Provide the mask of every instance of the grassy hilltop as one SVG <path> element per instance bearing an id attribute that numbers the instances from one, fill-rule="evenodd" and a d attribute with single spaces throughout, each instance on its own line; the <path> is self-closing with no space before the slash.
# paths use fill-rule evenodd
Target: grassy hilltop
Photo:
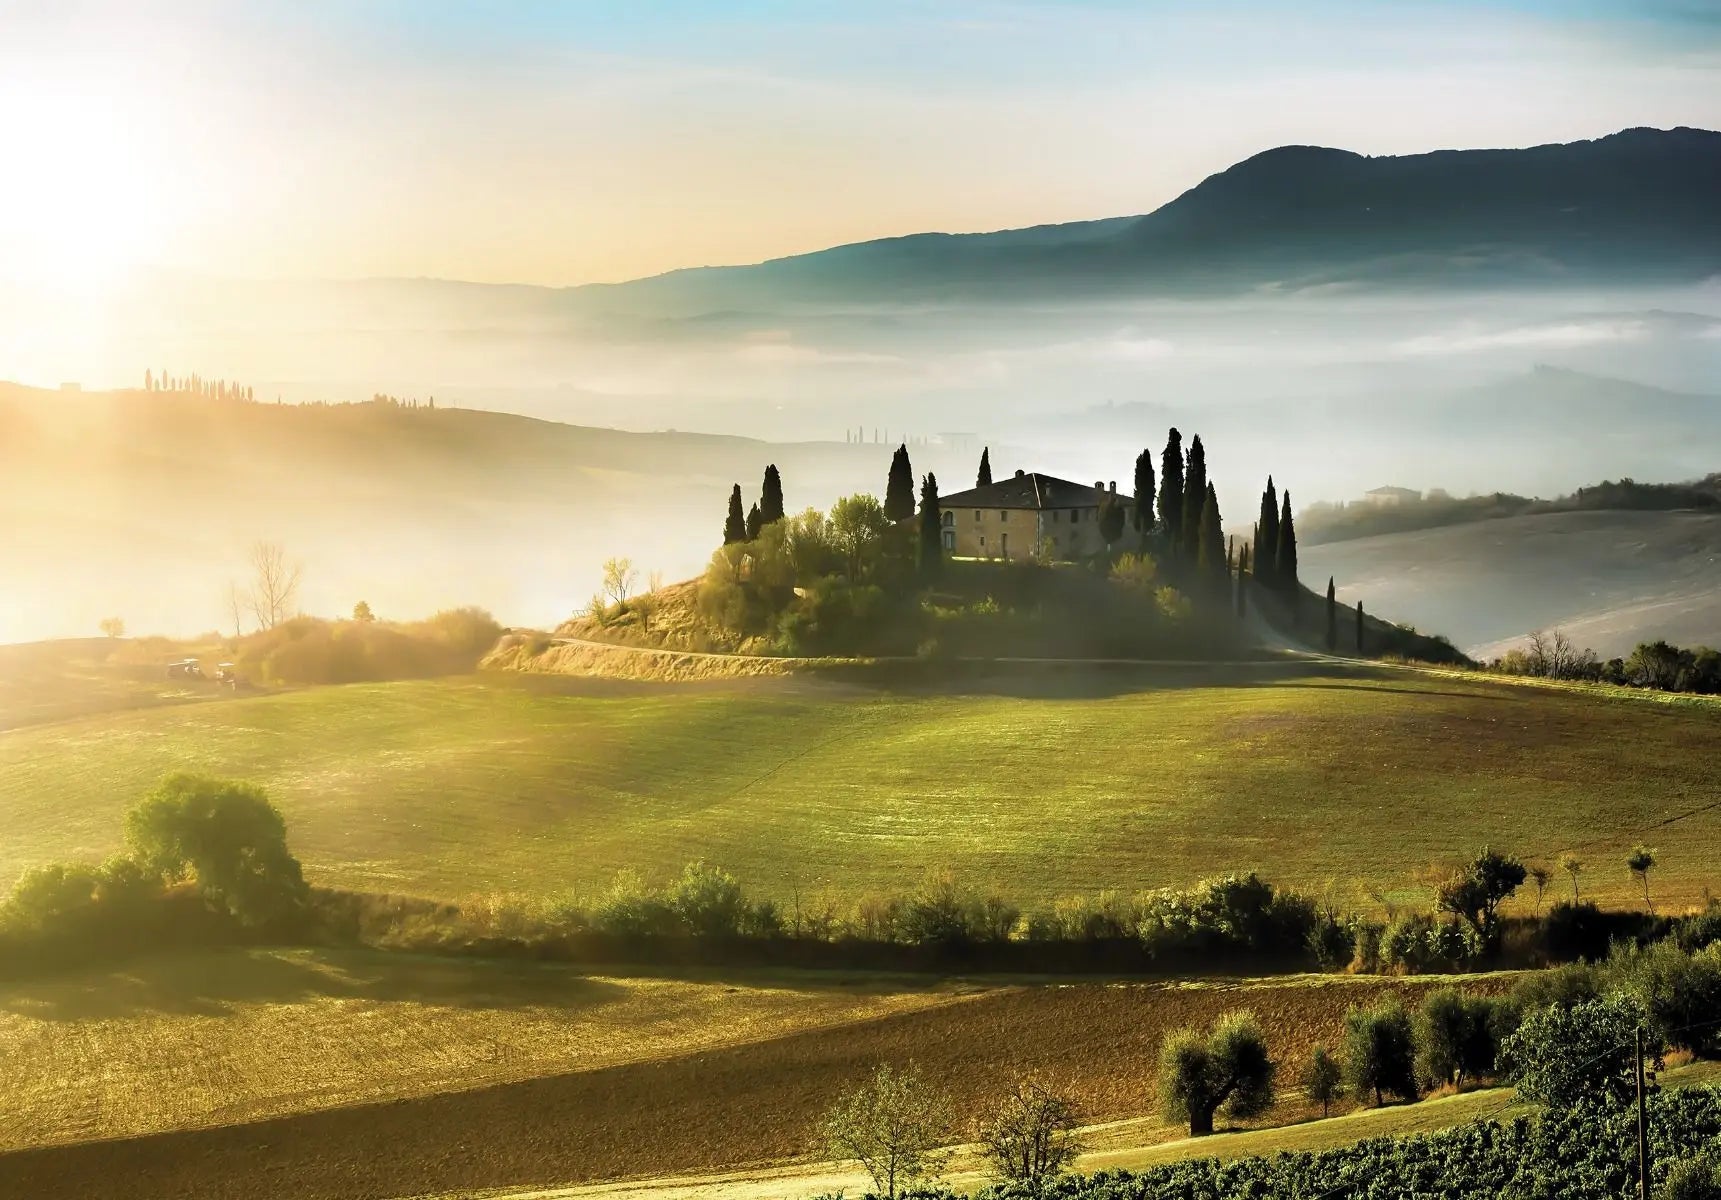
<path id="1" fill-rule="evenodd" d="M 1402 891 L 1428 862 L 1491 846 L 1530 859 L 1585 846 L 1584 896 L 1626 906 L 1641 901 L 1621 857 L 1640 837 L 1663 850 L 1651 884 L 1661 905 L 1699 901 L 1721 842 L 1721 811 L 1699 814 L 1658 836 L 1644 828 L 1712 800 L 1721 781 L 1721 726 L 1712 707 L 1416 674 L 1279 665 L 1078 674 L 1044 670 L 939 687 L 806 678 L 668 686 L 597 680 L 484 677 L 331 687 L 114 713 L 16 729 L 0 737 L 1 876 L 43 860 L 100 856 L 114 849 L 122 812 L 168 770 L 189 769 L 252 779 L 267 786 L 286 814 L 292 843 L 315 882 L 454 898 L 485 891 L 598 892 L 624 866 L 661 878 L 695 857 L 726 867 L 762 895 L 901 889 L 936 867 L 1023 902 L 1073 892 L 1185 884 L 1202 875 L 1255 867 L 1277 882 L 1315 889 L 1366 881 Z"/>

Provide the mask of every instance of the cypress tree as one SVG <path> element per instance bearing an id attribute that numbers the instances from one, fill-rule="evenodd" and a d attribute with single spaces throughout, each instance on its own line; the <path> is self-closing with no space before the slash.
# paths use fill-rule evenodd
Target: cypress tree
<path id="1" fill-rule="evenodd" d="M 727 516 L 724 527 L 724 545 L 747 541 L 746 525 L 740 486 L 737 482 L 733 487 L 729 500 Z"/>
<path id="2" fill-rule="evenodd" d="M 1364 652 L 1364 612 L 1362 602 L 1358 600 L 1355 611 L 1355 632 L 1356 652 L 1360 657 Z"/>
<path id="3" fill-rule="evenodd" d="M 1229 580 L 1221 518 L 1215 490 L 1210 483 L 1205 485 L 1198 538 L 1192 543 L 1196 551 L 1198 570 L 1202 576 L 1212 581 L 1216 591 L 1220 580 Z"/>
<path id="4" fill-rule="evenodd" d="M 1187 558 L 1198 562 L 1205 553 L 1205 509 L 1208 487 L 1205 453 L 1200 436 L 1196 434 L 1191 440 L 1186 460 L 1183 488 L 1185 499 L 1181 540 Z"/>
<path id="5" fill-rule="evenodd" d="M 979 466 L 976 483 L 976 487 L 986 487 L 991 485 L 993 481 L 991 466 L 989 459 L 989 447 L 983 447 L 982 455 Z"/>
<path id="6" fill-rule="evenodd" d="M 1152 531 L 1155 521 L 1154 507 L 1155 503 L 1155 481 L 1152 456 L 1150 449 L 1143 449 L 1136 459 L 1134 479 L 1134 495 L 1135 501 L 1133 517 L 1134 528 L 1144 536 Z"/>
<path id="7" fill-rule="evenodd" d="M 919 566 L 922 575 L 928 579 L 938 577 L 942 564 L 942 518 L 935 474 L 927 473 L 922 482 L 919 521 Z"/>
<path id="8" fill-rule="evenodd" d="M 1336 652 L 1337 633 L 1336 628 L 1336 594 L 1334 577 L 1329 577 L 1329 582 L 1326 594 L 1326 606 L 1327 624 L 1326 643 L 1329 653 Z"/>
<path id="9" fill-rule="evenodd" d="M 1239 619 L 1245 618 L 1247 614 L 1247 589 L 1250 573 L 1251 546 L 1246 542 L 1241 550 L 1235 581 L 1236 592 L 1235 597 L 1236 612 Z"/>
<path id="10" fill-rule="evenodd" d="M 766 524 L 781 520 L 785 514 L 783 493 L 779 471 L 775 464 L 771 464 L 765 469 L 759 506 L 761 523 Z"/>
<path id="11" fill-rule="evenodd" d="M 1281 510 L 1278 523 L 1278 535 L 1275 559 L 1275 574 L 1280 586 L 1294 597 L 1298 586 L 1298 569 L 1296 537 L 1293 520 L 1290 495 L 1288 489 L 1283 494 Z"/>
<path id="12" fill-rule="evenodd" d="M 1159 520 L 1166 537 L 1175 545 L 1182 531 L 1184 522 L 1184 474 L 1180 432 L 1174 427 L 1169 430 L 1168 439 L 1162 456 L 1158 505 Z"/>
<path id="13" fill-rule="evenodd" d="M 1260 517 L 1256 527 L 1256 538 L 1254 550 L 1254 573 L 1257 580 L 1269 586 L 1274 583 L 1278 539 L 1279 515 L 1276 491 L 1270 475 L 1262 497 Z"/>
<path id="14" fill-rule="evenodd" d="M 758 503 L 754 503 L 749 509 L 746 519 L 746 530 L 747 540 L 751 542 L 757 540 L 764 524 L 761 511 Z"/>
<path id="15" fill-rule="evenodd" d="M 889 474 L 884 505 L 885 516 L 892 521 L 904 520 L 915 513 L 913 473 L 905 445 L 899 445 L 893 456 Z"/>

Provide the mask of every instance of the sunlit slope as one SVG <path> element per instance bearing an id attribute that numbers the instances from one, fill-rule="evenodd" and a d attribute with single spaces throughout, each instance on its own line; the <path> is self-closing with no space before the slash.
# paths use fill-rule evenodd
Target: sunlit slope
<path id="1" fill-rule="evenodd" d="M 1458 681 L 1411 674 L 1287 676 L 1099 678 L 1089 687 L 1012 682 L 986 693 L 914 693 L 796 680 L 677 687 L 549 680 L 455 680 L 328 688 L 91 718 L 0 734 L 0 876 L 45 859 L 100 856 L 115 848 L 123 810 L 166 772 L 189 768 L 261 781 L 285 809 L 293 843 L 315 882 L 451 897 L 498 889 L 540 893 L 599 890 L 623 866 L 661 877 L 697 857 L 722 865 L 765 894 L 908 889 L 934 867 L 1024 901 L 1072 891 L 1185 884 L 1204 874 L 1254 867 L 1285 883 L 1347 890 L 1364 880 L 1403 890 L 1429 861 L 1483 847 L 1543 858 L 1585 844 L 1584 894 L 1627 904 L 1639 896 L 1620 859 L 1643 828 L 1721 795 L 1721 714 L 1711 707 Z M 1647 836 L 1662 851 L 1652 884 L 1663 903 L 1699 899 L 1721 848 L 1721 812 L 1709 812 Z"/>
<path id="2" fill-rule="evenodd" d="M 469 603 L 491 608 L 505 623 L 553 625 L 590 599 L 610 555 L 630 556 L 641 570 L 678 578 L 699 572 L 720 538 L 727 494 L 736 481 L 755 496 L 766 463 L 780 465 L 790 506 L 825 505 L 844 492 L 883 486 L 890 448 L 826 442 L 785 445 L 732 437 L 597 429 L 470 409 L 248 404 L 157 393 L 51 393 L 0 383 L 0 574 L 0 642 L 94 634 L 102 617 L 121 615 L 132 632 L 187 636 L 233 625 L 226 599 L 229 582 L 248 583 L 247 551 L 257 540 L 278 540 L 305 568 L 300 603 L 315 614 L 347 613 L 362 598 L 381 616 L 414 617 Z"/>
<path id="3" fill-rule="evenodd" d="M 1341 601 L 1361 599 L 1369 610 L 1446 635 L 1473 654 L 1497 654 L 1502 644 L 1536 629 L 1561 628 L 1577 643 L 1606 656 L 1627 654 L 1638 642 L 1665 639 L 1684 645 L 1721 645 L 1721 513 L 1608 511 L 1530 515 L 1308 547 L 1301 552 L 1305 578 L 1335 577 Z"/>

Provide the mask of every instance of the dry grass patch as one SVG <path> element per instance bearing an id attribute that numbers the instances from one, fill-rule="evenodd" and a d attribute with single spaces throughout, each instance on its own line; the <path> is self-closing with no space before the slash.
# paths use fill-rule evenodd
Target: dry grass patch
<path id="1" fill-rule="evenodd" d="M 914 1061 L 950 1091 L 964 1120 L 1003 1082 L 1031 1069 L 1066 1082 L 1092 1120 L 1135 1117 L 1154 1110 L 1153 1076 L 1160 1038 L 1177 1024 L 1204 1024 L 1229 1008 L 1250 1007 L 1259 1015 L 1289 1073 L 1315 1042 L 1336 1040 L 1346 1007 L 1394 991 L 1414 996 L 1439 982 L 1307 977 L 1301 979 L 1200 985 L 1082 984 L 1017 986 L 951 1004 L 925 1006 L 751 1043 L 255 1125 L 0 1156 L 0 1192 L 27 1194 L 50 1178 L 65 1185 L 120 1176 L 140 1181 L 137 1200 L 171 1196 L 332 1198 L 452 1193 L 705 1171 L 811 1155 L 815 1124 L 837 1094 L 882 1061 Z"/>
<path id="2" fill-rule="evenodd" d="M 763 1039 L 953 1001 L 960 989 L 895 987 L 864 977 L 810 981 L 758 975 L 739 981 L 588 976 L 557 966 L 314 951 L 259 950 L 164 957 L 115 972 L 0 986 L 0 1052 L 10 1080 L 0 1101 L 0 1149 L 197 1128 L 612 1066 Z"/>

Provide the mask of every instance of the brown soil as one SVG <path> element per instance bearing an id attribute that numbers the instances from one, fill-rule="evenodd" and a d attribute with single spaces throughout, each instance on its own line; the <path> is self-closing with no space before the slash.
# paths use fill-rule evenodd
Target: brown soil
<path id="1" fill-rule="evenodd" d="M 1061 1083 L 1093 1122 L 1151 1112 L 1156 1048 L 1166 1031 L 1179 1025 L 1206 1025 L 1222 1012 L 1247 1007 L 1258 1015 L 1289 1078 L 1315 1044 L 1336 1044 L 1345 1008 L 1396 991 L 1415 998 L 1431 983 L 1333 978 L 1238 985 L 1073 984 L 1024 987 L 940 1009 L 886 1017 L 757 1044 L 461 1092 L 207 1130 L 0 1155 L 0 1195 L 40 1197 L 185 1197 L 282 1198 L 384 1197 L 696 1171 L 802 1155 L 812 1150 L 812 1130 L 836 1093 L 880 1062 L 916 1061 L 968 1115 L 999 1083 L 1033 1070 Z"/>

